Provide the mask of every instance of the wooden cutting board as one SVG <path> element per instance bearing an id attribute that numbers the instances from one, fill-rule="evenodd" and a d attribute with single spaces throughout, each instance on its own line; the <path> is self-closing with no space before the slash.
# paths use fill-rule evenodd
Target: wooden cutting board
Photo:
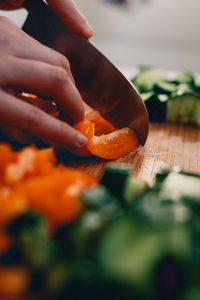
<path id="1" fill-rule="evenodd" d="M 66 165 L 83 170 L 98 178 L 101 174 L 106 164 L 113 162 L 117 163 L 119 162 L 134 164 L 134 173 L 133 175 L 146 181 L 150 184 L 152 184 L 156 173 L 160 168 L 167 168 L 176 165 L 180 166 L 184 170 L 188 172 L 194 172 L 200 174 L 200 129 L 188 126 L 160 123 L 154 123 L 150 125 L 150 130 L 146 145 L 129 154 L 124 157 L 114 161 L 107 161 L 96 158 L 93 158 L 77 160 L 73 159 L 66 162 Z"/>

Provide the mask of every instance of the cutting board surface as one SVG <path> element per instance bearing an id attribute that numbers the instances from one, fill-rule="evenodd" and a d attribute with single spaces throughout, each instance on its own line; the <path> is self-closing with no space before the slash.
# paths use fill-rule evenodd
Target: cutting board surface
<path id="1" fill-rule="evenodd" d="M 133 175 L 148 182 L 151 185 L 153 182 L 157 171 L 162 168 L 167 168 L 176 165 L 180 166 L 184 171 L 193 172 L 200 174 L 200 129 L 188 126 L 178 125 L 163 123 L 154 123 L 150 125 L 150 132 L 145 146 L 140 148 L 124 157 L 114 161 L 107 161 L 96 158 L 82 159 L 81 160 L 73 159 L 66 162 L 67 165 L 73 167 L 78 168 L 85 171 L 98 178 L 101 174 L 106 164 L 113 162 L 116 163 L 130 163 L 134 165 L 134 173 Z"/>

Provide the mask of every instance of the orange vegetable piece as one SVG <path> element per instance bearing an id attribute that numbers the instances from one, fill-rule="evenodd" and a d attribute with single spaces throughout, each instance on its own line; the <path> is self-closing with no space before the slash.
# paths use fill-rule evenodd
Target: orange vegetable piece
<path id="1" fill-rule="evenodd" d="M 51 228 L 74 219 L 80 211 L 81 205 L 79 201 L 79 197 L 82 191 L 96 183 L 96 179 L 84 172 L 67 168 L 61 165 L 56 166 L 56 160 L 52 149 L 46 149 L 40 150 L 32 146 L 25 148 L 18 152 L 14 152 L 10 147 L 5 144 L 0 144 L 0 151 L 5 157 L 6 165 L 1 162 L 2 174 L 2 178 L 0 178 L 0 228 L 4 228 L 8 223 L 28 209 L 32 209 L 45 215 L 48 220 Z"/>
<path id="2" fill-rule="evenodd" d="M 111 125 L 113 128 L 110 127 L 110 132 L 108 129 L 107 121 L 101 117 L 95 120 L 98 120 L 97 124 L 101 127 L 102 131 L 100 132 L 104 132 L 104 125 L 106 128 L 108 134 L 96 135 L 96 126 L 95 122 L 91 122 L 87 120 L 84 120 L 77 124 L 75 128 L 85 134 L 87 126 L 90 134 L 86 135 L 88 139 L 86 146 L 87 148 L 92 154 L 102 158 L 109 159 L 115 159 L 119 158 L 136 149 L 139 145 L 138 139 L 133 131 L 128 128 L 119 129 L 114 131 L 114 127 Z M 81 154 L 81 148 L 80 151 L 81 155 L 84 155 L 85 148 L 84 146 L 84 150 Z M 98 133 L 101 131 L 98 129 Z"/>
<path id="3" fill-rule="evenodd" d="M 9 236 L 7 235 L 6 234 L 6 233 L 0 230 L 0 255 L 1 255 L 9 249 L 11 245 L 11 240 Z"/>
<path id="4" fill-rule="evenodd" d="M 11 188 L 5 186 L 0 188 L 0 228 L 1 228 L 5 227 L 8 223 L 28 209 L 28 202 L 25 196 L 21 193 L 16 192 L 16 190 L 11 190 Z"/>
<path id="5" fill-rule="evenodd" d="M 0 146 L 0 180 L 3 181 L 4 179 L 4 174 L 6 166 L 10 163 L 11 163 L 15 162 L 16 158 L 16 153 L 12 151 L 12 149 L 9 145 L 5 143 L 1 143 Z"/>
<path id="6" fill-rule="evenodd" d="M 92 137 L 95 129 L 95 124 L 87 120 L 82 121 L 84 122 L 80 122 L 73 127 L 83 133 L 88 139 L 89 141 Z M 84 156 L 92 156 L 92 154 L 88 149 L 87 145 L 79 149 L 71 149 L 72 152 L 77 155 Z"/>
<path id="7" fill-rule="evenodd" d="M 8 184 L 15 184 L 28 177 L 29 176 L 45 174 L 49 173 L 49 171 L 53 168 L 56 161 L 56 159 L 51 148 L 47 149 L 39 150 L 32 146 L 25 148 L 17 153 L 16 154 L 16 158 L 15 162 L 10 163 L 9 162 L 5 168 L 5 182 Z"/>
<path id="8" fill-rule="evenodd" d="M 43 214 L 47 217 L 51 228 L 59 225 L 65 222 L 68 222 L 76 218 L 80 211 L 81 205 L 79 199 L 80 194 L 87 188 L 97 183 L 95 178 L 81 171 L 62 167 L 59 168 L 55 169 L 48 175 L 39 176 L 31 178 L 19 186 L 18 190 L 24 194 L 28 198 L 30 207 L 31 209 Z"/>
<path id="9" fill-rule="evenodd" d="M 101 116 L 99 112 L 94 110 L 90 110 L 92 111 L 87 112 L 85 116 L 85 120 L 87 120 L 95 123 L 95 135 L 100 136 L 98 135 L 107 134 L 117 130 L 117 128 L 115 127 L 110 123 L 102 117 Z"/>
<path id="10" fill-rule="evenodd" d="M 22 298 L 26 293 L 28 289 L 30 283 L 30 279 L 28 271 L 24 268 L 22 267 L 14 266 L 10 267 L 6 266 L 7 267 L 0 267 L 0 299 L 12 300 L 17 299 L 22 299 Z"/>
<path id="11" fill-rule="evenodd" d="M 97 136 L 93 136 L 92 139 L 88 140 L 87 146 L 90 152 L 99 157 L 107 159 L 115 159 L 119 158 L 136 149 L 139 145 L 138 140 L 134 132 L 128 128 L 123 128 L 106 135 Z"/>
<path id="12" fill-rule="evenodd" d="M 108 134 L 117 130 L 117 128 L 112 125 L 112 124 L 107 121 L 102 117 L 100 116 L 99 118 L 95 120 L 95 135 L 98 136 L 102 135 L 103 134 Z"/>

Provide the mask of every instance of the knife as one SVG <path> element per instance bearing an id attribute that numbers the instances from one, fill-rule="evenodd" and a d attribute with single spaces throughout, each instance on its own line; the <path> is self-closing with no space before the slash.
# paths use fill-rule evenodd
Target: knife
<path id="1" fill-rule="evenodd" d="M 140 143 L 144 145 L 147 138 L 149 127 L 149 123 L 147 111 L 143 102 L 137 91 L 133 86 L 107 58 L 87 39 L 76 34 L 67 28 L 47 4 L 40 0 L 27 0 L 24 6 L 29 13 L 22 29 L 28 34 L 43 44 L 61 53 L 66 56 L 70 64 L 72 73 L 74 77 L 76 85 L 84 101 L 94 109 L 98 110 L 102 116 L 118 128 L 128 127 L 135 131 Z"/>

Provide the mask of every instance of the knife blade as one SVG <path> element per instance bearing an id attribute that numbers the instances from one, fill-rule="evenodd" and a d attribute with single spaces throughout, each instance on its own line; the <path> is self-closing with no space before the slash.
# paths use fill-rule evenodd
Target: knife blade
<path id="1" fill-rule="evenodd" d="M 65 55 L 69 61 L 76 85 L 84 101 L 94 109 L 98 110 L 102 116 L 118 128 L 128 127 L 134 130 L 141 144 L 144 145 L 147 138 L 149 127 L 149 123 L 147 111 L 143 102 L 137 91 L 133 86 L 107 58 L 87 39 L 76 34 L 67 28 L 47 4 L 40 0 L 27 0 L 24 5 L 29 13 L 22 29 L 28 34 L 43 44 Z"/>

